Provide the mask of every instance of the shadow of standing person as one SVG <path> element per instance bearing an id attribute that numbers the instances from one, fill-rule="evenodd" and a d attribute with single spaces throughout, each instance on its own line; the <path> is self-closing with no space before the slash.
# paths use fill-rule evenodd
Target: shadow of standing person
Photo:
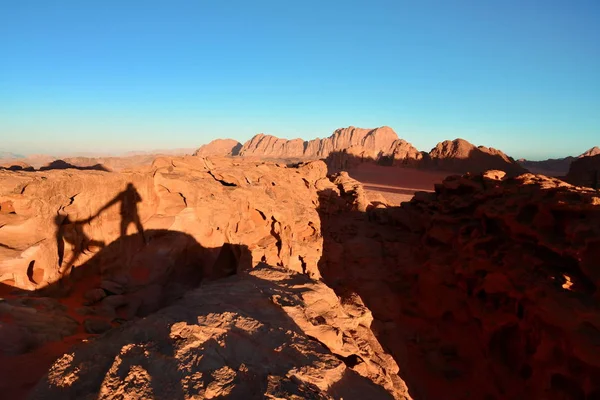
<path id="1" fill-rule="evenodd" d="M 127 229 L 132 222 L 136 227 L 144 242 L 147 243 L 147 240 L 144 234 L 144 230 L 138 213 L 137 204 L 143 200 L 132 183 L 128 183 L 126 189 L 119 193 L 99 210 L 93 218 L 97 217 L 102 212 L 115 204 L 120 203 L 120 214 L 121 218 L 120 231 L 120 236 L 123 237 L 127 236 Z"/>

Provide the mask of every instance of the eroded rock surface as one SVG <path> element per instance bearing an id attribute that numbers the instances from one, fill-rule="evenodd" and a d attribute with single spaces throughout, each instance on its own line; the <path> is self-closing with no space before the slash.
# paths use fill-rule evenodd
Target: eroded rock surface
<path id="1" fill-rule="evenodd" d="M 600 392 L 600 305 L 598 298 L 600 247 L 600 197 L 597 192 L 574 187 L 559 180 L 529 174 L 507 180 L 503 171 L 477 175 L 449 177 L 431 193 L 418 193 L 412 201 L 395 208 L 377 208 L 367 205 L 367 212 L 356 211 L 363 207 L 360 189 L 347 191 L 354 183 L 337 180 L 339 195 L 332 189 L 322 191 L 320 211 L 324 242 L 323 256 L 320 266 L 325 282 L 343 296 L 358 293 L 375 317 L 373 328 L 383 346 L 392 351 L 414 398 L 477 399 L 521 398 L 572 399 L 596 398 Z"/>
<path id="2" fill-rule="evenodd" d="M 140 252 L 151 252 L 139 261 L 140 268 L 155 271 L 160 263 L 167 262 L 169 257 L 156 254 L 160 246 L 144 246 L 144 236 L 140 230 L 170 230 L 187 234 L 200 245 L 203 256 L 199 258 L 206 268 L 212 268 L 224 243 L 244 244 L 248 254 L 236 256 L 282 266 L 318 277 L 317 261 L 320 257 L 319 219 L 315 207 L 317 197 L 313 181 L 325 177 L 324 163 L 291 170 L 272 164 L 186 157 L 177 159 L 160 158 L 155 161 L 150 171 L 142 170 L 119 174 L 99 171 L 57 170 L 33 173 L 17 173 L 0 171 L 0 250 L 0 282 L 8 280 L 16 287 L 29 290 L 38 289 L 59 279 L 64 271 L 83 265 L 102 249 L 122 237 L 123 242 L 117 251 L 129 251 L 131 258 Z M 121 270 L 122 266 L 103 261 L 102 270 Z M 163 248 L 169 249 L 171 245 L 167 239 Z M 138 239 L 125 237 L 132 234 L 139 235 Z M 316 168 L 317 174 L 303 171 Z"/>
<path id="3" fill-rule="evenodd" d="M 158 158 L 152 166 L 120 173 L 72 169 L 35 172 L 0 172 L 0 289 L 6 300 L 0 302 L 1 373 L 0 388 L 10 398 L 21 398 L 56 358 L 60 357 L 34 392 L 33 398 L 141 398 L 219 398 L 409 398 L 393 358 L 385 353 L 370 330 L 372 316 L 358 296 L 342 303 L 330 288 L 318 282 L 322 240 L 317 206 L 319 188 L 335 186 L 326 177 L 326 165 L 318 160 L 291 168 L 271 163 L 215 158 Z M 69 346 L 82 340 L 90 342 L 68 352 Z"/>
<path id="4" fill-rule="evenodd" d="M 252 271 L 205 285 L 187 294 L 183 300 L 144 319 L 117 328 L 88 344 L 77 348 L 58 359 L 32 393 L 31 399 L 120 398 L 211 398 L 220 397 L 245 399 L 280 398 L 402 399 L 408 396 L 406 388 L 397 375 L 398 367 L 390 356 L 384 353 L 369 328 L 372 316 L 357 298 L 342 305 L 333 291 L 323 284 L 296 273 L 260 265 Z"/>

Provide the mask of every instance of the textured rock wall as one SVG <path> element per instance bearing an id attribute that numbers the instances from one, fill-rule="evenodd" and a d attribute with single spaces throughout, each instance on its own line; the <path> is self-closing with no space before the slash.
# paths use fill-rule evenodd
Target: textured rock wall
<path id="1" fill-rule="evenodd" d="M 265 398 L 320 399 L 342 398 L 347 399 L 410 399 L 404 382 L 397 376 L 398 368 L 392 358 L 383 351 L 369 328 L 372 317 L 359 299 L 341 305 L 334 292 L 323 284 L 288 270 L 259 266 L 251 271 L 207 284 L 187 294 L 183 300 L 148 317 L 113 330 L 89 344 L 75 348 L 58 359 L 30 395 L 31 399 L 128 398 L 230 398 L 261 399 Z"/>
<path id="2" fill-rule="evenodd" d="M 357 295 L 341 303 L 333 291 L 318 281 L 322 245 L 317 192 L 334 186 L 326 177 L 326 165 L 319 161 L 290 168 L 274 164 L 228 159 L 188 157 L 157 159 L 152 166 L 124 173 L 72 170 L 34 172 L 0 172 L 0 295 L 0 391 L 12 398 L 22 398 L 47 369 L 51 368 L 29 397 L 33 398 L 119 398 L 123 397 L 212 398 L 216 396 L 251 398 L 410 398 L 395 361 L 381 348 L 370 328 L 373 317 Z"/>
<path id="3" fill-rule="evenodd" d="M 420 154 L 412 145 L 398 138 L 397 134 L 389 127 L 382 127 L 374 129 L 366 129 L 351 127 L 336 130 L 329 138 L 304 141 L 300 139 L 288 140 L 262 134 L 257 135 L 244 144 L 240 152 L 240 156 L 256 156 L 274 158 L 299 158 L 312 159 L 325 158 L 332 153 L 345 151 L 351 148 L 364 152 L 371 158 L 376 160 L 383 156 L 396 158 L 400 161 L 409 158 L 418 158 Z"/>
<path id="4" fill-rule="evenodd" d="M 382 345 L 391 350 L 414 398 L 490 399 L 511 398 L 577 399 L 596 398 L 600 393 L 600 305 L 598 298 L 600 247 L 600 197 L 595 191 L 576 188 L 558 180 L 532 175 L 503 180 L 504 172 L 491 172 L 483 176 L 450 177 L 436 187 L 436 193 L 418 193 L 412 201 L 397 208 L 375 208 L 364 200 L 362 188 L 350 179 L 338 175 L 336 189 L 321 192 L 320 214 L 324 240 L 324 249 L 320 269 L 325 280 L 341 297 L 357 292 L 374 315 L 373 327 Z"/>
<path id="5" fill-rule="evenodd" d="M 128 235 L 138 235 L 140 227 L 146 230 L 173 230 L 190 235 L 204 250 L 200 259 L 205 268 L 211 268 L 223 243 L 244 244 L 253 263 L 261 261 L 318 276 L 317 262 L 320 257 L 319 219 L 315 210 L 316 194 L 309 186 L 325 175 L 325 164 L 318 163 L 292 171 L 273 164 L 258 164 L 188 157 L 175 159 L 158 159 L 149 171 L 143 170 L 120 174 L 107 172 L 70 170 L 29 173 L 0 172 L 0 282 L 8 281 L 17 287 L 30 290 L 39 288 L 60 278 L 62 270 L 82 265 L 102 249 L 122 236 L 123 224 Z M 144 251 L 149 270 L 160 263 L 161 256 L 151 257 L 149 249 Z M 128 183 L 139 198 L 139 202 L 128 198 Z M 144 243 L 141 234 L 138 241 L 128 239 L 126 247 Z M 103 207 L 116 199 L 115 203 L 98 214 Z M 137 247 L 130 252 L 134 258 Z M 106 271 L 114 267 L 105 265 Z"/>

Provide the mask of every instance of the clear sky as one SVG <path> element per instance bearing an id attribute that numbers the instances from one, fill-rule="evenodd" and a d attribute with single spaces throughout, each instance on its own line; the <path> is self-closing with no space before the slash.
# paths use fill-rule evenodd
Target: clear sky
<path id="1" fill-rule="evenodd" d="M 218 137 L 230 137 L 243 141 L 260 132 L 283 137 L 311 139 L 330 135 L 335 128 L 348 126 L 373 127 L 388 125 L 421 150 L 428 150 L 441 140 L 461 137 L 475 143 L 499 148 L 516 158 L 538 159 L 579 153 L 600 143 L 600 0 L 409 0 L 231 1 L 226 0 L 152 1 L 17 0 L 0 2 L 0 150 L 27 153 L 56 153 L 72 151 L 116 151 L 195 147 Z"/>

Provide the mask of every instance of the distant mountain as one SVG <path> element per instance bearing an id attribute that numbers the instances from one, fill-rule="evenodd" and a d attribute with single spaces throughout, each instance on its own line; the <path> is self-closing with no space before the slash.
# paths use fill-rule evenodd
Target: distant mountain
<path id="1" fill-rule="evenodd" d="M 593 147 L 580 155 L 579 158 L 586 157 L 595 156 L 600 154 L 600 147 L 596 146 Z"/>
<path id="2" fill-rule="evenodd" d="M 501 151 L 496 149 L 483 146 L 476 146 L 463 139 L 456 139 L 452 141 L 446 141 L 439 143 L 430 151 L 429 156 L 430 163 L 437 169 L 450 171 L 479 173 L 488 170 L 503 170 L 509 175 L 519 175 L 528 171 Z"/>
<path id="3" fill-rule="evenodd" d="M 241 143 L 233 139 L 216 139 L 207 144 L 202 146 L 196 150 L 193 154 L 195 156 L 204 156 L 219 155 L 234 156 L 238 155 L 242 147 Z"/>
<path id="4" fill-rule="evenodd" d="M 195 148 L 177 148 L 173 149 L 158 149 L 147 151 L 131 151 L 121 154 L 112 154 L 102 156 L 104 157 L 126 157 L 131 156 L 150 155 L 154 155 L 158 154 L 163 155 L 172 155 L 176 156 L 185 155 L 190 155 L 194 152 Z"/>
<path id="5" fill-rule="evenodd" d="M 239 156 L 275 159 L 290 159 L 294 160 L 325 159 L 333 170 L 351 168 L 353 164 L 368 161 L 375 162 L 385 165 L 390 165 L 443 170 L 460 173 L 467 172 L 479 172 L 491 169 L 503 170 L 512 175 L 523 173 L 527 170 L 519 165 L 511 158 L 498 150 L 481 146 L 477 147 L 463 139 L 440 142 L 430 153 L 420 151 L 406 141 L 399 138 L 392 128 L 386 126 L 373 129 L 365 129 L 352 127 L 338 129 L 328 138 L 319 138 L 308 141 L 297 139 L 287 140 L 270 135 L 260 134 L 256 135 L 244 144 L 239 151 Z M 194 155 L 231 155 L 235 141 L 230 139 L 221 141 L 214 141 L 198 149 Z"/>
<path id="6" fill-rule="evenodd" d="M 530 161 L 522 159 L 518 160 L 518 163 L 532 172 L 549 176 L 565 176 L 569 170 L 571 163 L 580 158 L 594 156 L 600 154 L 600 148 L 596 146 L 576 157 L 570 156 L 564 158 L 543 160 L 541 161 Z"/>
<path id="7" fill-rule="evenodd" d="M 25 157 L 25 156 L 18 154 L 6 151 L 0 151 L 0 160 L 5 160 L 20 159 Z"/>
<path id="8" fill-rule="evenodd" d="M 600 189 L 600 153 L 593 154 L 593 150 L 590 156 L 582 156 L 574 160 L 571 164 L 565 180 L 573 185 L 590 187 L 596 189 Z M 587 152 L 583 154 L 589 153 Z"/>

